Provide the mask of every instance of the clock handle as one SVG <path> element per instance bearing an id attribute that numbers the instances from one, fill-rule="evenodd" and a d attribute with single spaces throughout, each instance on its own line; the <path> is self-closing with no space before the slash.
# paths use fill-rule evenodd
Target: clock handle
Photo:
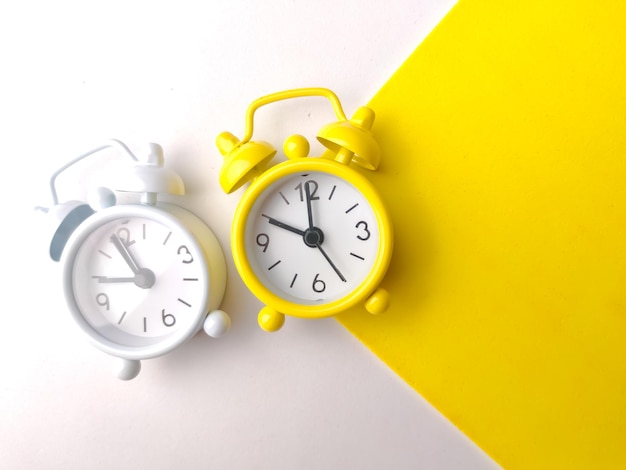
<path id="1" fill-rule="evenodd" d="M 257 99 L 250 104 L 246 112 L 245 121 L 245 131 L 244 136 L 241 141 L 241 144 L 248 142 L 252 137 L 254 125 L 254 113 L 262 106 L 284 100 L 303 97 L 308 97 L 319 96 L 327 98 L 331 104 L 338 120 L 343 121 L 347 120 L 340 101 L 334 92 L 325 88 L 300 88 L 277 92 Z"/>
<path id="2" fill-rule="evenodd" d="M 138 161 L 138 159 L 124 143 L 116 139 L 110 139 L 108 142 L 77 157 L 64 165 L 52 174 L 50 178 L 50 187 L 54 206 L 58 204 L 58 199 L 55 182 L 57 177 L 64 171 L 83 159 L 104 149 L 112 147 L 117 147 L 129 156 L 133 161 Z"/>

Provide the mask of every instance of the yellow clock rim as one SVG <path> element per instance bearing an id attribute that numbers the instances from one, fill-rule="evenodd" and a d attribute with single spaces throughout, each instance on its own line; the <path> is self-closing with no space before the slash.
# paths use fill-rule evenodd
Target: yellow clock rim
<path id="1" fill-rule="evenodd" d="M 255 179 L 245 192 L 235 212 L 232 228 L 231 245 L 235 265 L 242 279 L 251 292 L 266 305 L 286 315 L 308 318 L 319 318 L 331 316 L 347 309 L 364 300 L 378 287 L 388 268 L 393 247 L 393 229 L 386 207 L 372 183 L 356 170 L 332 160 L 317 158 L 304 158 L 300 160 L 292 160 L 283 162 L 271 168 Z M 271 184 L 286 176 L 304 172 L 324 172 L 334 175 L 347 181 L 360 191 L 372 207 L 379 229 L 379 247 L 377 257 L 369 275 L 361 284 L 346 296 L 328 303 L 311 305 L 296 303 L 285 299 L 270 291 L 256 276 L 246 255 L 245 242 L 245 232 L 247 219 L 256 200 Z"/>

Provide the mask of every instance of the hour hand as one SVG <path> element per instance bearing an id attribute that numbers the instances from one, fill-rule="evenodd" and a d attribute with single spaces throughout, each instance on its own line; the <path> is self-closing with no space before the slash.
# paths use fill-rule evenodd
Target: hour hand
<path id="1" fill-rule="evenodd" d="M 92 278 L 97 279 L 99 283 L 118 283 L 135 282 L 136 278 L 135 276 L 131 277 L 117 277 L 97 276 L 92 276 Z"/>
<path id="2" fill-rule="evenodd" d="M 99 283 L 134 283 L 138 287 L 145 289 L 149 289 L 155 284 L 156 280 L 155 274 L 150 270 L 146 268 L 140 268 L 133 277 L 116 277 L 100 276 L 96 275 L 92 276 L 93 279 L 97 279 Z"/>
<path id="3" fill-rule="evenodd" d="M 304 236 L 305 232 L 304 231 L 287 224 L 277 220 L 267 215 L 263 214 L 262 215 L 262 216 L 268 219 L 269 223 L 278 227 L 292 232 L 297 234 L 301 236 Z"/>

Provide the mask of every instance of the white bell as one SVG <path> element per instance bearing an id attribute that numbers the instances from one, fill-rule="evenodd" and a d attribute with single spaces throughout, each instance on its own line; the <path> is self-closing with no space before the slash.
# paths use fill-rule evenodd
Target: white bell
<path id="1" fill-rule="evenodd" d="M 55 205 L 51 208 L 37 208 L 46 212 L 45 219 L 46 226 L 45 231 L 52 234 L 49 249 L 49 255 L 55 261 L 59 261 L 64 248 L 69 238 L 76 228 L 85 220 L 95 212 L 90 206 L 82 201 L 74 200 Z"/>

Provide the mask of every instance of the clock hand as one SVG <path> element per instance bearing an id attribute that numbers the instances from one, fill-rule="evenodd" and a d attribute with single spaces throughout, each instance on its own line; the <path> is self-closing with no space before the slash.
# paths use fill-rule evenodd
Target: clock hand
<path id="1" fill-rule="evenodd" d="M 156 281 L 154 273 L 150 270 L 146 268 L 140 268 L 134 277 L 118 277 L 96 276 L 92 276 L 92 278 L 97 279 L 99 283 L 126 283 L 130 282 L 134 283 L 138 287 L 146 289 L 152 287 Z"/>
<path id="2" fill-rule="evenodd" d="M 314 227 L 312 213 L 311 200 L 311 196 L 309 183 L 308 180 L 305 184 L 306 204 L 307 207 L 308 223 L 309 230 L 312 230 Z"/>
<path id="3" fill-rule="evenodd" d="M 136 281 L 136 277 L 118 277 L 96 276 L 92 276 L 92 278 L 97 279 L 99 283 L 117 283 L 134 282 Z"/>
<path id="4" fill-rule="evenodd" d="M 321 246 L 322 245 L 318 243 L 316 246 L 320 251 L 325 258 L 336 273 L 343 282 L 346 282 L 346 279 L 339 270 Z"/>
<path id="5" fill-rule="evenodd" d="M 323 234 L 321 230 L 314 227 L 310 228 L 305 231 L 301 230 L 279 221 L 265 214 L 260 214 L 264 217 L 268 219 L 269 223 L 302 236 L 306 245 L 310 247 L 315 247 L 319 249 L 322 254 L 339 277 L 345 283 L 346 279 L 321 246 L 323 239 Z M 309 196 L 308 185 L 307 188 L 307 196 Z M 311 197 L 307 197 L 307 201 L 309 201 Z"/>
<path id="6" fill-rule="evenodd" d="M 260 214 L 264 217 L 268 219 L 269 223 L 278 227 L 292 232 L 297 234 L 301 236 L 304 236 L 305 232 L 304 231 L 279 221 L 271 217 L 264 214 Z"/>
<path id="7" fill-rule="evenodd" d="M 136 261 L 126 246 L 116 234 L 110 236 L 110 240 L 119 252 L 132 271 L 136 274 L 139 272 L 139 267 Z"/>
<path id="8" fill-rule="evenodd" d="M 332 261 L 321 245 L 324 239 L 324 235 L 322 230 L 314 226 L 313 220 L 311 200 L 312 200 L 309 181 L 307 181 L 304 186 L 306 197 L 306 202 L 308 221 L 308 228 L 305 232 L 304 237 L 305 245 L 318 248 L 322 254 L 339 277 L 341 281 L 346 282 L 345 278 L 337 267 Z"/>
<path id="9" fill-rule="evenodd" d="M 153 272 L 146 268 L 140 268 L 138 264 L 128 249 L 128 248 L 116 234 L 112 234 L 110 239 L 123 258 L 135 275 L 132 279 L 136 286 L 144 289 L 151 288 L 154 284 L 156 280 Z M 125 282 L 124 280 L 119 282 Z"/>

